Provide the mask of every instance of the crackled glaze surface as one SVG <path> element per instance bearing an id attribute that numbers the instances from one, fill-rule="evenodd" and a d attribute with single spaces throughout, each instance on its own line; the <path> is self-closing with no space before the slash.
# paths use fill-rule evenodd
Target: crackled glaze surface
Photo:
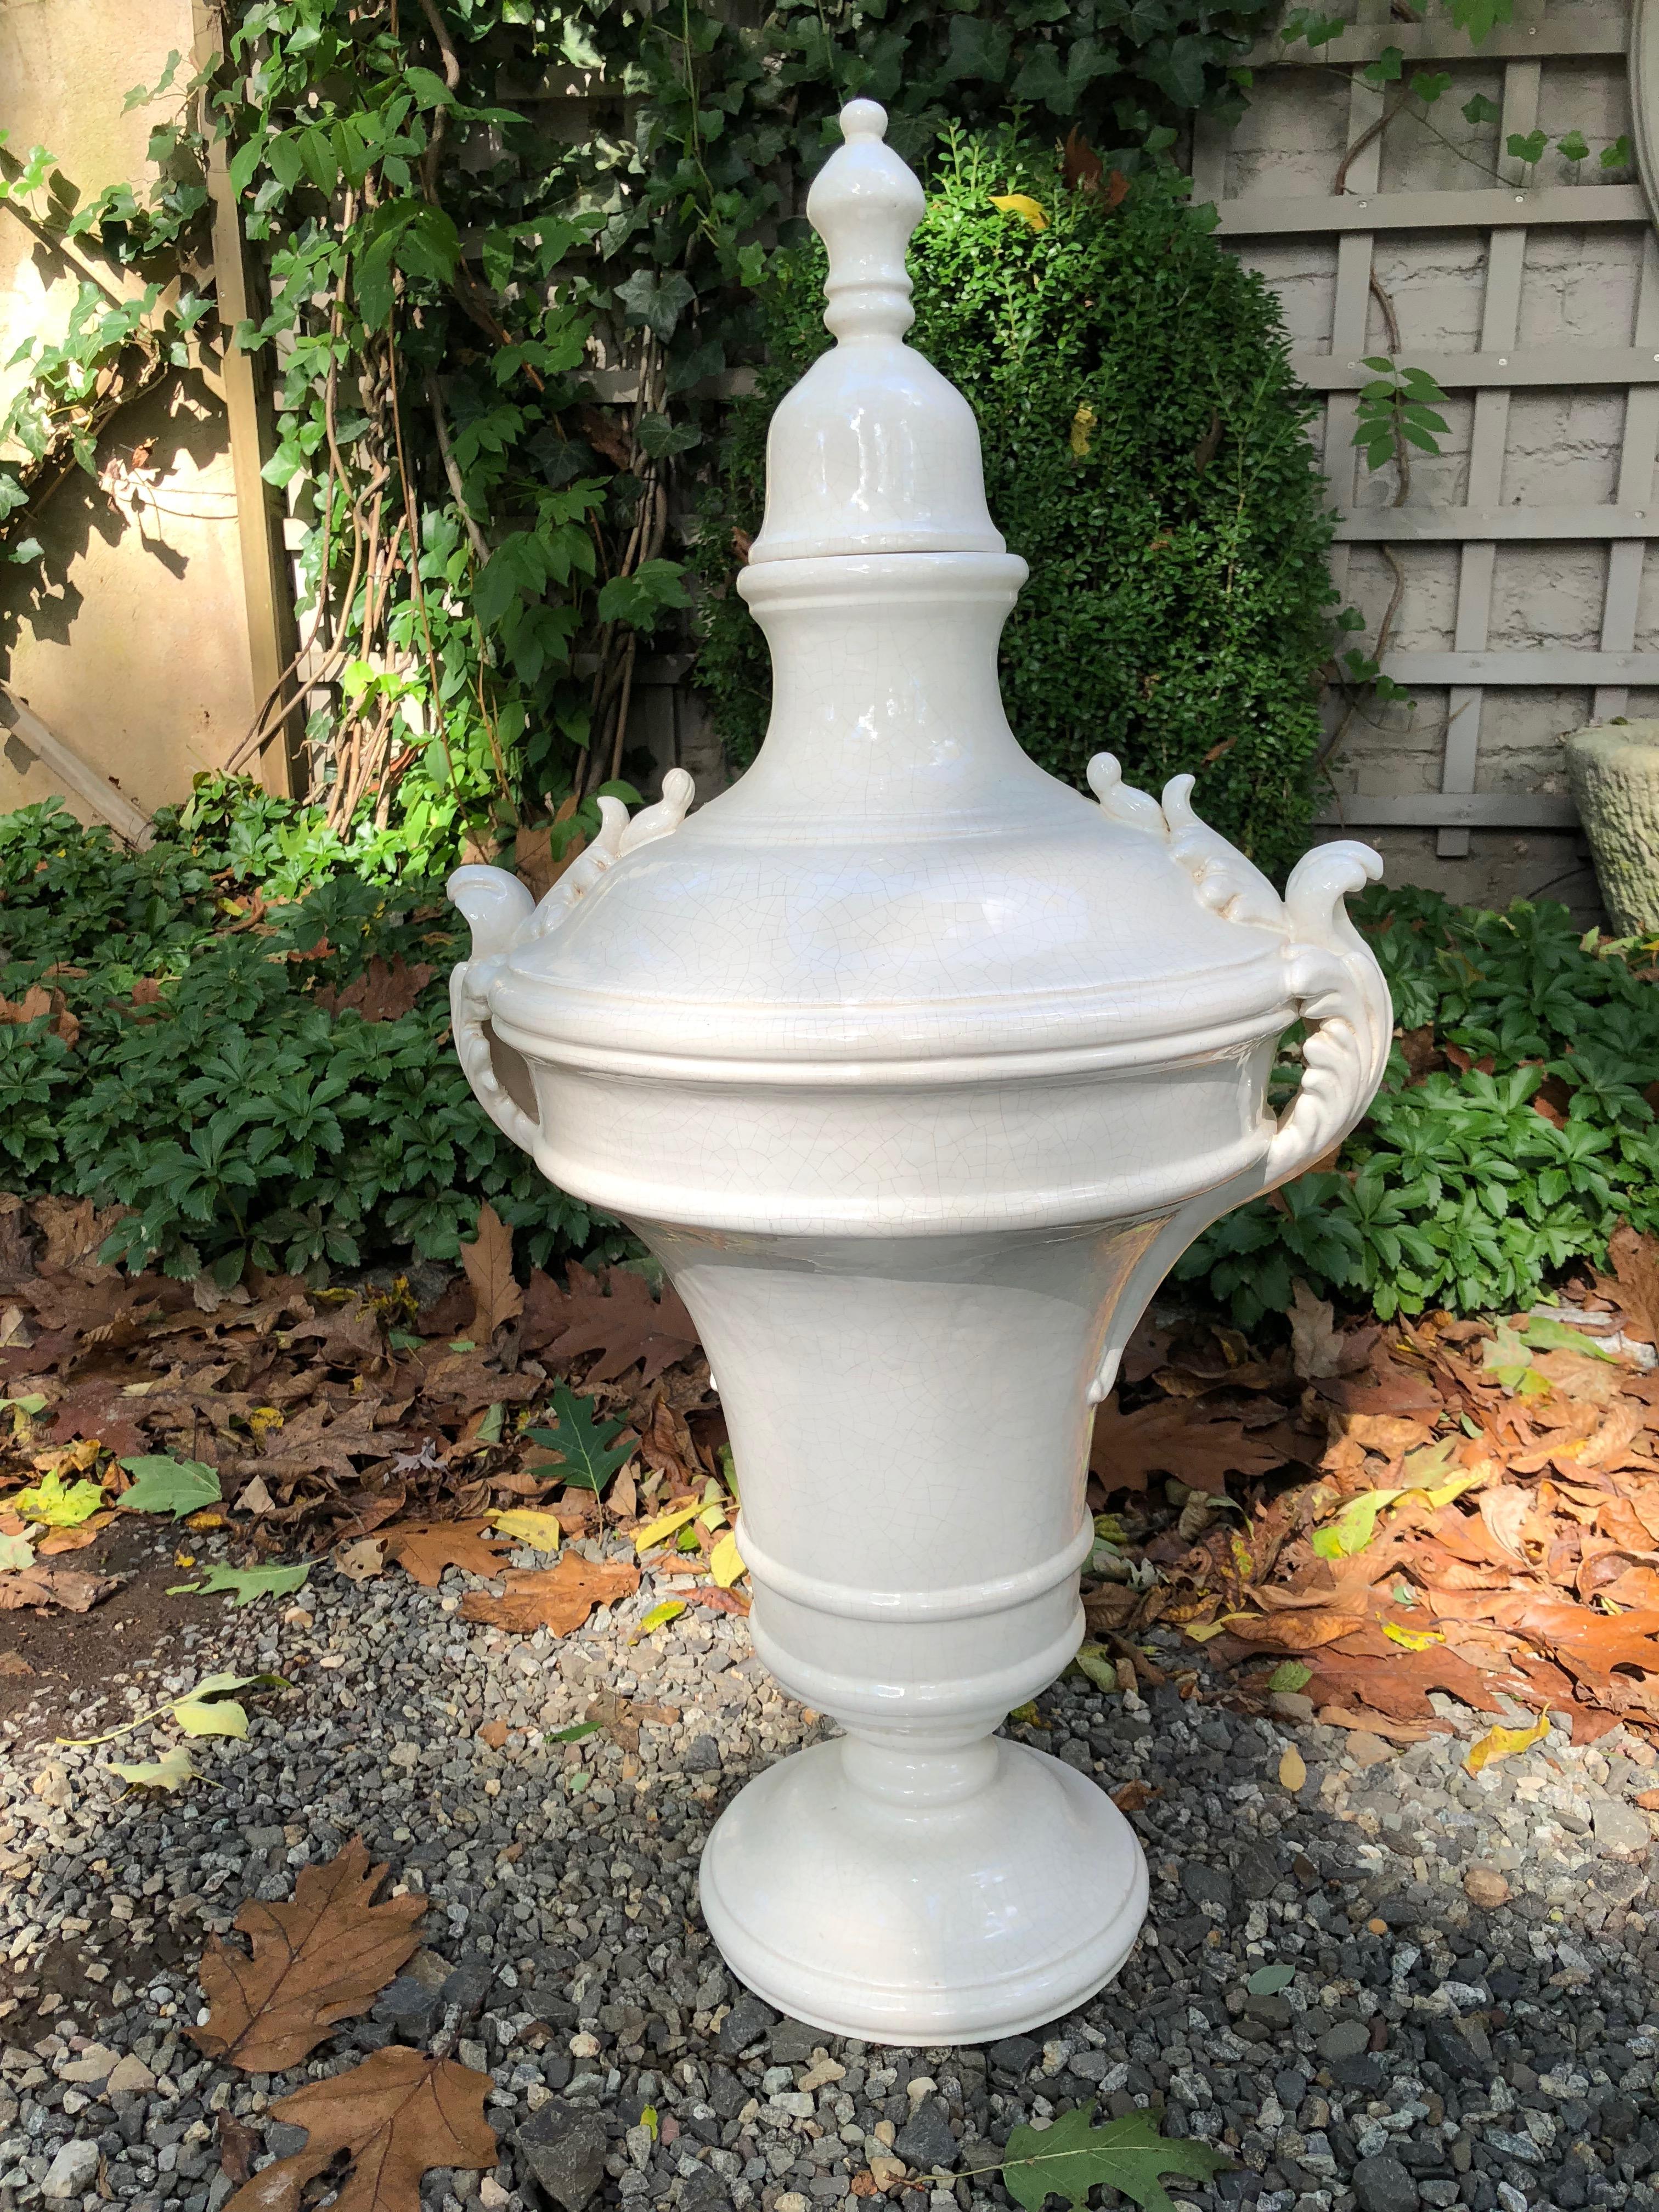
<path id="1" fill-rule="evenodd" d="M 632 821 L 607 800 L 600 836 L 541 904 L 500 871 L 465 867 L 451 881 L 474 940 L 452 984 L 458 1051 L 480 1101 L 560 1186 L 631 1221 L 664 1263 L 699 1324 L 732 1425 L 757 1649 L 788 1690 L 842 1723 L 845 1737 L 784 1761 L 742 1791 L 712 1833 L 702 1868 L 704 1914 L 729 1964 L 757 1991 L 806 2022 L 882 2041 L 985 2039 L 1054 2019 L 1116 1972 L 1145 1913 L 1146 1874 L 1133 1832 L 1094 1783 L 992 1732 L 1065 1666 L 1083 1634 L 1077 1580 L 1093 1535 L 1084 1498 L 1091 1407 L 1111 1389 L 1121 1346 L 1164 1272 L 1210 1220 L 1304 1167 L 1352 1126 L 1379 1081 L 1392 1024 L 1385 986 L 1341 903 L 1379 865 L 1364 846 L 1328 845 L 1303 860 L 1284 895 L 1197 817 L 1186 776 L 1156 798 L 1126 787 L 1109 754 L 1091 763 L 1091 800 L 1054 782 L 1019 750 L 996 690 L 997 634 L 1026 574 L 987 514 L 975 422 L 963 400 L 912 349 L 905 246 L 923 204 L 872 103 L 853 102 L 808 207 L 830 249 L 827 323 L 837 338 L 775 416 L 766 522 L 739 585 L 773 653 L 775 708 L 761 756 L 738 783 L 695 815 L 684 775 Z M 1309 1023 L 1302 1091 L 1278 1122 L 1263 1104 L 1277 1039 L 1295 1018 Z"/>

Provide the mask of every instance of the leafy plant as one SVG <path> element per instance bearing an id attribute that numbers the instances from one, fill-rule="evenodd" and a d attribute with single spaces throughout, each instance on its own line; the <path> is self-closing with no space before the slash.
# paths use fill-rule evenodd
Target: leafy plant
<path id="1" fill-rule="evenodd" d="M 1295 385 L 1273 295 L 1217 244 L 1169 181 L 1146 175 L 1121 195 L 1073 189 L 1013 140 L 979 141 L 949 136 L 911 258 L 918 312 L 913 343 L 968 396 L 980 425 L 991 515 L 1033 573 L 1004 635 L 1000 679 L 1012 726 L 1034 758 L 1079 787 L 1089 756 L 1109 747 L 1142 784 L 1203 767 L 1211 817 L 1264 866 L 1284 866 L 1307 842 L 1319 672 L 1331 647 L 1324 489 L 1305 427 L 1314 404 Z M 759 632 L 731 586 L 740 550 L 761 524 L 766 422 L 777 398 L 823 348 L 821 251 L 815 243 L 777 257 L 763 291 L 766 364 L 753 397 L 740 404 L 702 523 L 696 564 L 709 591 L 698 675 L 731 752 L 750 757 L 763 732 L 770 683 Z M 1042 228 L 995 202 L 1030 200 L 1046 217 Z"/>
<path id="2" fill-rule="evenodd" d="M 1202 1281 L 1247 1326 L 1266 1312 L 1288 1310 L 1297 1276 L 1335 1299 L 1365 1300 L 1383 1317 L 1440 1305 L 1459 1312 L 1513 1309 L 1535 1297 L 1550 1273 L 1580 1258 L 1604 1263 L 1608 1237 L 1621 1218 L 1643 1230 L 1659 1226 L 1659 1003 L 1651 950 L 1582 935 L 1559 905 L 1518 902 L 1504 913 L 1456 908 L 1432 891 L 1376 889 L 1355 902 L 1355 912 L 1388 975 L 1403 1041 L 1391 1054 L 1382 1092 L 1333 1170 L 1313 1173 L 1219 1221 L 1179 1263 L 1181 1278 Z M 1285 1097 L 1298 1069 L 1281 1068 Z"/>
<path id="3" fill-rule="evenodd" d="M 32 988 L 79 1024 L 72 1046 L 52 1011 L 0 1025 L 0 1173 L 22 1195 L 58 1191 L 129 1209 L 114 1225 L 104 1256 L 137 1263 L 155 1254 L 168 1273 L 233 1283 L 249 1264 L 299 1273 L 413 1255 L 455 1260 L 485 1198 L 538 1259 L 598 1242 L 608 1259 L 629 1249 L 622 1235 L 551 1188 L 475 1103 L 448 1047 L 444 975 L 464 948 L 440 885 L 413 879 L 397 887 L 352 869 L 318 812 L 209 780 L 183 808 L 162 814 L 153 848 L 134 856 L 49 802 L 0 819 L 0 994 L 16 1012 Z M 409 992 L 409 1010 L 385 1017 L 337 1002 L 374 963 L 429 981 Z"/>

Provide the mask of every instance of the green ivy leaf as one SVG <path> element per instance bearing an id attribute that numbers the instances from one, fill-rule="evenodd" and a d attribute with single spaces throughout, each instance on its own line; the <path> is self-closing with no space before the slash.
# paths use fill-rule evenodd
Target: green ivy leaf
<path id="1" fill-rule="evenodd" d="M 1502 113 L 1501 106 L 1486 95 L 1476 92 L 1462 106 L 1462 112 L 1466 120 L 1474 125 L 1500 121 Z"/>
<path id="2" fill-rule="evenodd" d="M 665 276 L 650 268 L 641 268 L 616 289 L 616 298 L 623 309 L 627 325 L 646 326 L 665 344 L 671 339 L 684 312 L 696 298 L 693 286 L 680 270 Z"/>
<path id="3" fill-rule="evenodd" d="M 1132 2198 L 1145 2212 L 1174 2212 L 1160 2176 L 1177 2173 L 1202 2185 L 1232 2161 L 1200 2141 L 1161 2137 L 1154 2118 L 1141 2111 L 1094 2128 L 1092 2101 L 1061 2116 L 1042 2132 L 1024 2124 L 1011 2131 L 1000 2173 L 1003 2185 L 1025 2212 L 1040 2212 L 1049 2195 L 1060 2197 L 1076 2212 L 1084 2212 L 1090 2191 L 1097 2187 L 1109 2188 Z"/>
<path id="4" fill-rule="evenodd" d="M 175 1519 L 222 1501 L 222 1494 L 219 1475 L 210 1465 L 192 1461 L 181 1462 L 167 1455 L 148 1455 L 123 1459 L 119 1464 L 133 1479 L 132 1485 L 116 1502 L 123 1510 L 173 1514 Z"/>

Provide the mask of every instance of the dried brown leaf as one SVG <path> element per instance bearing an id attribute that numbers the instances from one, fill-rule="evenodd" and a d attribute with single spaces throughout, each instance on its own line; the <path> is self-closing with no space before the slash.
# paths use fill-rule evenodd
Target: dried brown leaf
<path id="1" fill-rule="evenodd" d="M 1609 1255 L 1615 1279 L 1611 1286 L 1598 1282 L 1598 1287 L 1613 1288 L 1626 1315 L 1625 1334 L 1637 1340 L 1659 1345 L 1659 1237 L 1637 1231 L 1628 1224 L 1620 1224 L 1609 1241 Z"/>
<path id="2" fill-rule="evenodd" d="M 1227 1629 L 1239 1642 L 1255 1648 L 1294 1652 L 1315 1650 L 1352 1634 L 1364 1625 L 1362 1616 L 1321 1609 L 1278 1611 L 1267 1616 L 1228 1616 Z"/>
<path id="3" fill-rule="evenodd" d="M 1334 1310 L 1329 1302 L 1316 1297 L 1304 1280 L 1295 1279 L 1290 1317 L 1293 1361 L 1297 1375 L 1305 1380 L 1331 1377 L 1341 1372 L 1344 1340 L 1334 1325 Z"/>
<path id="4" fill-rule="evenodd" d="M 498 1328 L 520 1314 L 524 1302 L 523 1294 L 513 1273 L 512 1233 L 486 1200 L 480 1205 L 476 1240 L 461 1247 L 461 1260 L 477 1302 L 472 1328 L 476 1340 L 487 1346 Z"/>
<path id="5" fill-rule="evenodd" d="M 1145 1491 L 1151 1474 L 1171 1474 L 1189 1486 L 1218 1497 L 1225 1495 L 1225 1477 L 1230 1472 L 1248 1478 L 1266 1474 L 1283 1463 L 1280 1450 L 1251 1435 L 1237 1419 L 1204 1419 L 1201 1407 L 1188 1400 L 1162 1400 L 1125 1416 L 1118 1411 L 1115 1393 L 1097 1410 L 1089 1460 L 1090 1469 L 1109 1494 L 1115 1490 Z"/>
<path id="6" fill-rule="evenodd" d="M 230 2197 L 224 2212 L 296 2212 L 307 2185 L 339 2157 L 350 2162 L 334 2201 L 335 2212 L 419 2212 L 421 2178 L 434 2166 L 473 2171 L 495 2167 L 498 2155 L 497 2138 L 484 2113 L 484 2100 L 493 2085 L 489 2076 L 408 2048 L 383 2048 L 344 2073 L 307 2086 L 269 2107 L 270 2118 L 308 2130 L 306 2148 L 259 2171 Z"/>
<path id="7" fill-rule="evenodd" d="M 319 988 L 313 994 L 318 1003 L 335 1015 L 355 1011 L 367 1022 L 375 1023 L 398 1018 L 411 1012 L 436 970 L 423 962 L 410 969 L 399 955 L 389 963 L 381 956 L 374 956 L 360 975 L 340 992 Z"/>
<path id="8" fill-rule="evenodd" d="M 512 1547 L 495 1534 L 488 1521 L 422 1521 L 395 1524 L 383 1530 L 386 1559 L 400 1565 L 423 1587 L 437 1589 L 445 1569 L 452 1566 L 488 1578 L 501 1572 L 501 1553 Z"/>
<path id="9" fill-rule="evenodd" d="M 564 1635 L 583 1625 L 596 1605 L 612 1603 L 639 1588 L 639 1570 L 623 1561 L 595 1563 L 567 1553 L 552 1570 L 507 1572 L 501 1597 L 480 1591 L 467 1592 L 461 1603 L 462 1617 L 526 1635 L 544 1627 L 556 1635 Z"/>
<path id="10" fill-rule="evenodd" d="M 567 1266 L 568 1287 L 562 1292 L 544 1276 L 536 1289 L 536 1333 L 526 1327 L 524 1340 L 526 1350 L 544 1350 L 555 1363 L 563 1364 L 592 1352 L 600 1355 L 586 1379 L 590 1382 L 613 1379 L 637 1363 L 642 1363 L 641 1384 L 650 1384 L 665 1368 L 696 1352 L 699 1342 L 696 1325 L 672 1286 L 665 1283 L 659 1299 L 642 1276 L 620 1265 L 605 1270 L 605 1283 L 573 1261 Z"/>
<path id="11" fill-rule="evenodd" d="M 353 1838 L 332 1862 L 301 1869 L 293 1900 L 273 1905 L 251 1899 L 240 1909 L 233 1925 L 251 1939 L 252 1955 L 212 1937 L 198 1973 L 210 2010 L 208 2021 L 186 2031 L 207 2055 L 252 2073 L 278 2073 L 301 2063 L 339 2021 L 363 2012 L 420 1944 L 416 1928 L 428 1904 L 419 1894 L 372 1902 L 387 1870 L 385 1864 L 372 1866 L 361 1838 Z"/>
<path id="12" fill-rule="evenodd" d="M 0 1610 L 56 1609 L 84 1614 L 120 1587 L 120 1577 L 36 1564 L 31 1568 L 0 1573 Z"/>

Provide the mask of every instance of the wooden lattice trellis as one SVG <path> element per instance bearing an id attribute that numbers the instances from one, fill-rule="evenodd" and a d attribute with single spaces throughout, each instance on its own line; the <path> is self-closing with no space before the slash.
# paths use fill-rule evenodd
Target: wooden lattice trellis
<path id="1" fill-rule="evenodd" d="M 1351 825 L 1435 830 L 1443 858 L 1467 854 L 1471 830 L 1565 830 L 1577 823 L 1571 799 L 1543 793 L 1483 792 L 1478 787 L 1481 721 L 1488 693 L 1520 686 L 1583 687 L 1593 718 L 1623 714 L 1632 688 L 1659 686 L 1659 653 L 1635 650 L 1644 546 L 1659 534 L 1653 479 L 1659 432 L 1659 260 L 1648 192 L 1640 185 L 1584 182 L 1523 189 L 1522 165 L 1500 155 L 1500 185 L 1455 190 L 1380 191 L 1382 133 L 1376 131 L 1349 162 L 1341 194 L 1257 191 L 1225 198 L 1226 137 L 1213 126 L 1200 126 L 1194 147 L 1194 198 L 1218 205 L 1219 235 L 1229 240 L 1336 237 L 1334 303 L 1330 350 L 1294 352 L 1296 371 L 1311 390 L 1326 394 L 1325 465 L 1339 517 L 1333 567 L 1346 599 L 1350 547 L 1451 543 L 1461 548 L 1451 649 L 1385 651 L 1382 669 L 1401 685 L 1447 688 L 1446 732 L 1439 792 L 1373 797 L 1344 794 L 1340 817 Z M 1477 347 L 1458 354 L 1403 346 L 1401 362 L 1426 368 L 1448 392 L 1473 392 L 1474 415 L 1464 503 L 1358 504 L 1353 432 L 1366 356 L 1381 350 L 1367 336 L 1375 250 L 1378 237 L 1443 229 L 1486 232 L 1484 295 Z M 1616 349 L 1518 342 L 1528 234 L 1552 226 L 1640 225 L 1644 237 L 1630 343 Z M 1543 63 L 1557 58 L 1632 56 L 1632 100 L 1644 183 L 1655 181 L 1648 134 L 1659 93 L 1659 0 L 1546 18 L 1541 0 L 1517 0 L 1514 21 L 1488 36 L 1479 58 L 1502 67 L 1500 144 L 1536 125 Z M 1504 505 L 1500 498 L 1511 392 L 1547 387 L 1623 387 L 1627 395 L 1615 497 L 1607 504 Z M 1608 544 L 1599 647 L 1490 649 L 1488 641 L 1497 546 L 1512 541 Z M 1390 0 L 1360 0 L 1355 26 L 1317 52 L 1272 43 L 1250 58 L 1258 70 L 1364 65 L 1396 46 L 1407 68 L 1471 59 L 1470 42 L 1445 19 L 1414 23 L 1393 17 Z M 1354 146 L 1383 114 L 1384 88 L 1351 79 L 1347 143 Z"/>

